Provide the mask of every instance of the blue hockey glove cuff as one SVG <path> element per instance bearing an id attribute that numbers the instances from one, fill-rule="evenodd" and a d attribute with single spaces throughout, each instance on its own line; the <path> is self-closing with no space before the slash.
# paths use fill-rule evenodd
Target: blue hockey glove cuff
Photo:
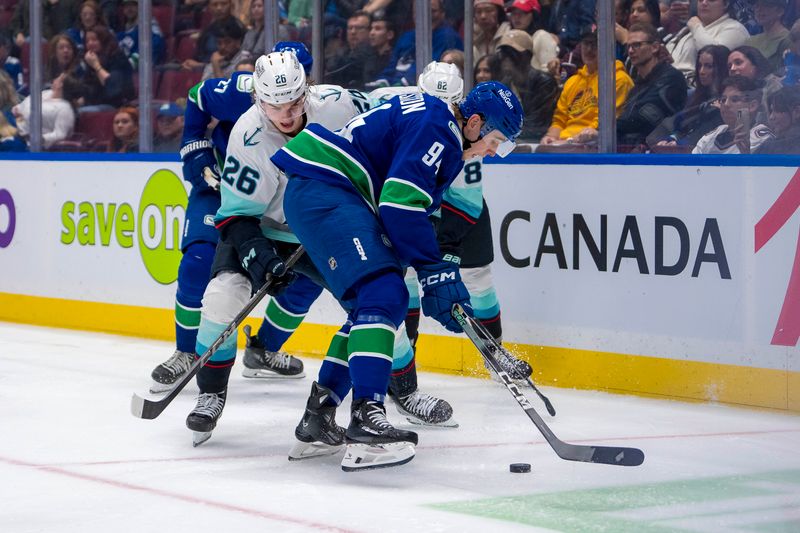
<path id="1" fill-rule="evenodd" d="M 421 299 L 421 305 L 424 314 L 433 318 L 449 331 L 460 333 L 462 329 L 451 313 L 453 304 L 460 303 L 467 313 L 471 315 L 470 296 L 461 279 L 458 266 L 460 258 L 447 254 L 442 262 L 435 264 L 417 267 L 418 278 L 423 290 L 423 295 Z"/>
<path id="2" fill-rule="evenodd" d="M 191 183 L 193 187 L 210 187 L 214 189 L 219 189 L 219 168 L 213 150 L 211 143 L 207 140 L 202 140 L 192 141 L 183 146 L 180 151 L 180 155 L 183 162 L 183 178 L 187 181 Z"/>

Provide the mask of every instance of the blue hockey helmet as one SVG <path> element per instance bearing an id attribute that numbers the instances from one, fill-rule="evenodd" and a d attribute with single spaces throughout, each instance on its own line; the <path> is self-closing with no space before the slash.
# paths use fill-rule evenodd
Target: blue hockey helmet
<path id="1" fill-rule="evenodd" d="M 514 93 L 505 85 L 496 81 L 486 81 L 478 84 L 471 90 L 464 101 L 459 104 L 459 109 L 462 115 L 466 119 L 475 114 L 480 115 L 484 120 L 484 124 L 481 130 L 482 137 L 495 130 L 501 132 L 510 144 L 504 152 L 509 153 L 513 147 L 514 142 L 521 132 L 523 119 L 523 111 L 521 103 Z M 498 155 L 502 155 L 498 149 Z"/>
<path id="2" fill-rule="evenodd" d="M 289 41 L 280 41 L 275 44 L 272 50 L 274 52 L 292 51 L 295 53 L 307 76 L 310 75 L 313 63 L 313 59 L 305 44 L 301 42 Z"/>

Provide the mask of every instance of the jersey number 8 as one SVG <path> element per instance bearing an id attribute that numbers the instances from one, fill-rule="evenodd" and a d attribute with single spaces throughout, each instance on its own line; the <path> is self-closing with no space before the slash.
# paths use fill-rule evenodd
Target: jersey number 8
<path id="1" fill-rule="evenodd" d="M 228 156 L 225 165 L 221 178 L 229 187 L 234 188 L 244 194 L 249 195 L 253 194 L 256 188 L 257 181 L 260 177 L 259 172 L 248 166 L 241 166 L 240 162 L 233 156 Z"/>

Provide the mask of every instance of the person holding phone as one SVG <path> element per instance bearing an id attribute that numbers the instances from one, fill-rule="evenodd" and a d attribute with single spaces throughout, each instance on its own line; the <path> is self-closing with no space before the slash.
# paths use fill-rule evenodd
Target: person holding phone
<path id="1" fill-rule="evenodd" d="M 761 106 L 762 91 L 753 80 L 737 75 L 730 77 L 723 81 L 723 93 L 719 100 L 720 112 L 723 124 L 704 136 L 699 140 L 692 153 L 697 154 L 748 154 L 756 150 L 762 143 L 774 137 L 768 127 L 754 120 Z"/>

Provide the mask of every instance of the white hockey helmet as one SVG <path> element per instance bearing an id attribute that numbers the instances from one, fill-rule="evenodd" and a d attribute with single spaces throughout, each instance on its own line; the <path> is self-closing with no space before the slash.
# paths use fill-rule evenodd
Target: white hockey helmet
<path id="1" fill-rule="evenodd" d="M 455 103 L 463 100 L 463 91 L 464 85 L 462 76 L 457 66 L 452 64 L 434 61 L 426 66 L 419 78 L 418 82 L 418 86 L 421 92 L 426 93 L 439 98 L 448 103 Z"/>
<path id="2" fill-rule="evenodd" d="M 261 104 L 280 105 L 294 101 L 305 95 L 307 87 L 305 71 L 299 62 L 295 53 L 288 51 L 273 52 L 258 58 L 255 64 L 253 80 L 256 99 Z"/>

